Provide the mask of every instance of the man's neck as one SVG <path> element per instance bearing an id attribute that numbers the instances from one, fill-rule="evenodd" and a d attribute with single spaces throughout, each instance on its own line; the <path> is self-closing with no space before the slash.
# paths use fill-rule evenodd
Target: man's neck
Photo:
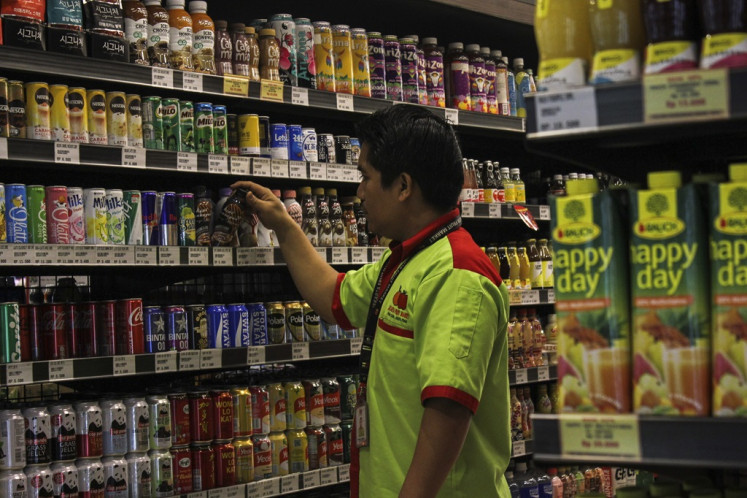
<path id="1" fill-rule="evenodd" d="M 402 242 L 413 237 L 435 221 L 452 210 L 450 209 L 441 211 L 428 207 L 426 208 L 408 210 L 402 221 L 402 229 L 398 240 Z"/>

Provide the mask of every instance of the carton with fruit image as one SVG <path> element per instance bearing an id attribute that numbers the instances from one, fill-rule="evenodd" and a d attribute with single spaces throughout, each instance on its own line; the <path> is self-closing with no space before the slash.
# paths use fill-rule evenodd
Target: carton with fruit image
<path id="1" fill-rule="evenodd" d="M 747 165 L 732 165 L 730 169 L 730 182 L 709 186 L 710 200 L 711 266 L 713 349 L 713 411 L 715 416 L 747 416 Z"/>

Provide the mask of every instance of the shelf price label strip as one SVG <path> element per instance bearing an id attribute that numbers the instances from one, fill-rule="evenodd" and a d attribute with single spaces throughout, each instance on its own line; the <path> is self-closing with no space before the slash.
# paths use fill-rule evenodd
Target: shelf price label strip
<path id="1" fill-rule="evenodd" d="M 642 460 L 642 448 L 639 429 L 638 417 L 634 415 L 619 415 L 609 416 L 574 414 L 564 414 L 559 420 L 560 442 L 562 457 L 582 457 L 616 459 L 637 462 Z"/>
<path id="2" fill-rule="evenodd" d="M 584 87 L 576 89 L 563 91 L 544 92 L 536 94 L 536 110 L 537 132 L 545 132 L 580 130 L 595 130 L 598 126 L 598 118 L 595 91 L 594 87 Z"/>
<path id="3" fill-rule="evenodd" d="M 701 70 L 651 75 L 643 76 L 644 122 L 648 124 L 682 121 L 725 119 L 730 116 L 729 100 L 730 88 L 728 71 L 724 68 L 705 71 Z"/>

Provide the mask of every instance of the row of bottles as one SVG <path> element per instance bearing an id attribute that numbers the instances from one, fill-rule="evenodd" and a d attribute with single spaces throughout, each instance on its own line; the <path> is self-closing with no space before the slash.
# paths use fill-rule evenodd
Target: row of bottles
<path id="1" fill-rule="evenodd" d="M 486 253 L 509 290 L 524 290 L 553 288 L 553 258 L 551 246 L 547 239 L 528 239 L 524 245 L 518 245 L 514 242 L 510 242 L 505 246 L 497 246 L 493 244 L 487 246 Z"/>
<path id="2" fill-rule="evenodd" d="M 557 327 L 555 314 L 548 315 L 547 334 L 534 309 L 528 309 L 521 308 L 517 310 L 512 308 L 508 323 L 509 355 L 509 369 L 515 369 L 553 365 L 558 364 L 555 352 L 557 348 Z"/>
<path id="3" fill-rule="evenodd" d="M 530 440 L 533 439 L 533 432 L 532 417 L 533 413 L 546 414 L 554 413 L 554 408 L 557 403 L 557 384 L 553 383 L 551 384 L 540 384 L 534 387 L 511 387 L 510 392 L 511 420 L 511 429 L 512 441 Z"/>
<path id="4" fill-rule="evenodd" d="M 510 466 L 505 474 L 512 498 L 573 498 L 582 494 L 603 493 L 605 480 L 604 472 L 601 467 L 587 467 L 583 469 L 579 467 L 548 468 L 547 472 L 534 466 L 534 461 L 516 461 L 513 470 Z"/>
<path id="5" fill-rule="evenodd" d="M 520 168 L 499 167 L 499 161 L 480 161 L 464 158 L 463 163 L 464 180 L 461 197 L 462 202 L 513 203 L 526 203 L 526 191 L 525 184 L 521 178 Z"/>

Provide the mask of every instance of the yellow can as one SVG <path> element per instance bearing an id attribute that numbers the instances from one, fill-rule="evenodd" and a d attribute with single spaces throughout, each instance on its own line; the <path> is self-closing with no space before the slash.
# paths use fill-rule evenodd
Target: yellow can
<path id="1" fill-rule="evenodd" d="M 68 99 L 70 126 L 71 141 L 77 143 L 89 143 L 88 123 L 87 112 L 88 108 L 87 103 L 87 92 L 85 88 L 79 87 L 70 87 L 68 91 Z"/>
<path id="2" fill-rule="evenodd" d="M 107 113 L 106 96 L 104 90 L 95 89 L 87 91 L 88 130 L 89 132 L 89 143 L 93 144 L 104 145 L 108 145 L 107 122 Z"/>
<path id="3" fill-rule="evenodd" d="M 259 156 L 260 152 L 259 118 L 257 114 L 243 114 L 238 116 L 239 144 L 239 154 L 245 156 Z"/>
<path id="4" fill-rule="evenodd" d="M 47 83 L 41 82 L 31 82 L 25 84 L 26 104 L 26 138 L 40 140 L 51 140 L 50 121 L 50 104 L 49 87 Z"/>
<path id="5" fill-rule="evenodd" d="M 299 301 L 284 302 L 286 310 L 286 319 L 287 327 L 293 342 L 304 342 L 304 326 L 303 309 Z"/>
<path id="6" fill-rule="evenodd" d="M 288 475 L 289 471 L 288 458 L 288 443 L 286 435 L 284 432 L 273 432 L 269 435 L 272 451 L 272 473 L 274 477 L 283 476 Z"/>
<path id="7" fill-rule="evenodd" d="M 285 308 L 281 302 L 270 302 L 266 304 L 268 336 L 270 344 L 282 344 L 286 342 L 286 315 Z"/>
<path id="8" fill-rule="evenodd" d="M 321 340 L 321 322 L 320 317 L 310 306 L 307 302 L 302 302 L 304 329 L 307 341 L 317 341 Z"/>
<path id="9" fill-rule="evenodd" d="M 332 31 L 329 23 L 323 21 L 319 22 L 314 22 L 314 48 L 315 62 L 317 73 L 316 77 L 317 81 L 317 89 L 326 91 L 335 92 L 335 73 L 333 43 Z"/>
<path id="10" fill-rule="evenodd" d="M 67 85 L 56 84 L 50 85 L 51 115 L 50 127 L 51 129 L 51 137 L 53 141 L 71 142 L 69 108 L 69 91 Z"/>
<path id="11" fill-rule="evenodd" d="M 128 141 L 128 128 L 127 115 L 126 96 L 124 92 L 114 91 L 106 92 L 106 122 L 108 141 L 109 145 L 127 146 Z"/>
<path id="12" fill-rule="evenodd" d="M 235 450 L 236 482 L 238 484 L 248 483 L 254 481 L 253 444 L 250 437 L 243 437 L 232 440 Z"/>
<path id="13" fill-rule="evenodd" d="M 304 429 L 307 424 L 306 399 L 304 385 L 298 381 L 284 382 L 284 387 L 286 403 L 286 417 L 288 429 Z"/>
<path id="14" fill-rule="evenodd" d="M 267 388 L 269 396 L 270 410 L 270 430 L 274 432 L 283 431 L 287 428 L 287 405 L 285 395 L 285 391 L 281 382 L 268 384 Z"/>
<path id="15" fill-rule="evenodd" d="M 349 26 L 345 25 L 336 25 L 332 27 L 333 38 L 335 69 L 335 91 L 339 93 L 354 94 L 353 77 L 353 63 L 351 43 L 351 34 Z"/>
<path id="16" fill-rule="evenodd" d="M 127 145 L 131 147 L 144 147 L 142 127 L 142 110 L 141 97 L 136 94 L 126 94 L 127 128 Z"/>
<path id="17" fill-rule="evenodd" d="M 304 430 L 298 429 L 286 430 L 286 435 L 288 447 L 289 463 L 289 469 L 291 473 L 305 472 L 309 470 L 308 441 L 307 435 Z"/>
<path id="18" fill-rule="evenodd" d="M 231 389 L 231 393 L 233 401 L 233 412 L 234 420 L 233 424 L 235 437 L 251 436 L 252 432 L 252 409 L 251 394 L 247 387 L 236 387 Z"/>
<path id="19" fill-rule="evenodd" d="M 351 31 L 352 54 L 353 62 L 353 72 L 354 94 L 366 97 L 371 97 L 371 90 L 368 49 L 368 41 L 365 29 L 356 28 Z"/>

